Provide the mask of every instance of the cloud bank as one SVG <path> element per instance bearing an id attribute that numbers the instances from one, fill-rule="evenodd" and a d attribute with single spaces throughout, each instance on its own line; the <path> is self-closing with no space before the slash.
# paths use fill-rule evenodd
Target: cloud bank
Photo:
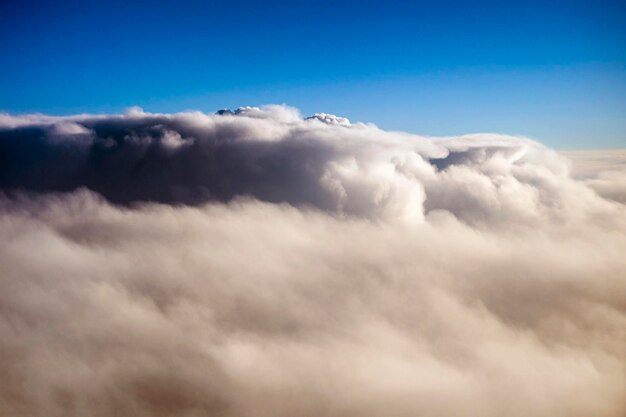
<path id="1" fill-rule="evenodd" d="M 626 203 L 626 150 L 603 150 L 599 151 L 570 151 L 561 153 L 571 160 L 572 168 L 572 176 L 577 179 L 582 181 L 600 195 L 606 198 Z"/>
<path id="2" fill-rule="evenodd" d="M 397 132 L 386 132 L 373 125 L 351 124 L 347 119 L 325 114 L 303 120 L 295 109 L 278 106 L 263 108 L 246 108 L 209 115 L 200 113 L 150 114 L 135 108 L 124 115 L 63 117 L 31 116 L 0 118 L 0 187 L 5 190 L 68 191 L 85 186 L 115 203 L 128 204 L 140 201 L 199 204 L 209 201 L 227 202 L 238 196 L 247 195 L 263 201 L 313 207 L 332 213 L 374 218 L 401 218 L 419 221 L 430 211 L 445 210 L 468 222 L 519 221 L 533 222 L 547 216 L 564 216 L 583 213 L 575 205 L 593 206 L 601 211 L 612 210 L 587 187 L 571 178 L 566 162 L 554 152 L 529 139 L 499 135 L 472 135 L 454 138 L 433 139 Z"/>
<path id="3" fill-rule="evenodd" d="M 296 110 L 281 106 L 206 113 L 153 114 L 134 109 L 123 115 L 53 117 L 41 115 L 0 117 L 0 304 L 0 414 L 22 416 L 206 416 L 443 416 L 622 416 L 626 411 L 626 258 L 626 216 L 621 188 L 597 168 L 585 176 L 582 167 L 530 139 L 492 134 L 434 139 L 385 130 L 326 114 L 303 119 Z M 600 178 L 611 186 L 609 193 L 592 181 Z"/>

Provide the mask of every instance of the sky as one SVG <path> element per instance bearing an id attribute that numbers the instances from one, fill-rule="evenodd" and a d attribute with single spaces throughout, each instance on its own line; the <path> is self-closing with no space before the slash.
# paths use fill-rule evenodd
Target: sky
<path id="1" fill-rule="evenodd" d="M 626 92 L 626 6 L 613 2 L 366 2 L 168 2 L 0 2 L 0 416 L 25 417 L 260 417 L 441 417 L 626 417 Z"/>
<path id="2" fill-rule="evenodd" d="M 154 112 L 174 112 L 194 109 L 210 112 L 223 108 L 274 103 L 297 107 L 306 115 L 318 112 L 334 113 L 357 121 L 372 122 L 385 129 L 440 136 L 490 132 L 529 136 L 558 149 L 626 148 L 626 6 L 621 1 L 533 1 L 517 2 L 471 1 L 403 2 L 341 1 L 291 2 L 207 1 L 148 2 L 88 1 L 29 2 L 5 1 L 0 4 L 0 112 L 18 114 L 35 112 L 58 115 L 81 113 L 114 113 L 135 105 Z"/>

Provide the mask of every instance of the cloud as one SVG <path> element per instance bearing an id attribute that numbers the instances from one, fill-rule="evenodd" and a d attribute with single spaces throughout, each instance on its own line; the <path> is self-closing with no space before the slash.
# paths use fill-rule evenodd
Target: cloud
<path id="1" fill-rule="evenodd" d="M 606 198 L 621 202 L 626 204 L 626 151 L 622 150 L 607 150 L 599 151 L 573 151 L 561 152 L 572 161 L 572 173 L 573 177 L 582 181 L 600 195 Z"/>
<path id="2" fill-rule="evenodd" d="M 564 157 L 529 139 L 489 134 L 447 138 L 427 138 L 356 123 L 350 125 L 302 118 L 294 108 L 274 107 L 211 115 L 199 113 L 153 114 L 136 109 L 123 115 L 53 117 L 43 116 L 4 117 L 0 131 L 0 178 L 3 191 L 0 204 L 0 414 L 20 416 L 380 416 L 621 416 L 625 413 L 626 365 L 622 357 L 626 347 L 626 215 L 623 204 L 596 191 Z"/>
<path id="3" fill-rule="evenodd" d="M 351 126 L 349 119 L 343 117 L 339 117 L 335 115 L 324 113 L 317 113 L 312 116 L 308 117 L 307 120 L 317 120 L 323 123 L 334 125 Z"/>
<path id="4" fill-rule="evenodd" d="M 399 218 L 419 222 L 429 211 L 446 210 L 468 222 L 517 221 L 537 222 L 542 217 L 552 215 L 565 216 L 575 204 L 593 205 L 598 213 L 615 210 L 610 204 L 594 195 L 591 189 L 570 177 L 566 161 L 554 152 L 529 139 L 491 134 L 436 139 L 382 130 L 373 125 L 351 124 L 347 119 L 321 113 L 304 120 L 295 109 L 282 106 L 269 106 L 264 108 L 245 107 L 212 115 L 196 112 L 173 114 L 153 114 L 134 109 L 123 115 L 52 117 L 39 115 L 17 117 L 5 116 L 0 122 L 0 187 L 6 190 L 70 191 L 83 186 L 96 191 L 114 203 L 129 204 L 140 201 L 197 204 L 215 200 L 226 202 L 238 196 L 247 195 L 263 201 L 313 207 L 334 213 L 372 218 Z"/>

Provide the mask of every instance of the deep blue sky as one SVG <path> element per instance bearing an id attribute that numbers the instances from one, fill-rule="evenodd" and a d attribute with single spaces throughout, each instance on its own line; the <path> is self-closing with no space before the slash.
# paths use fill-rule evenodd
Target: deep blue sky
<path id="1" fill-rule="evenodd" d="M 626 1 L 434 1 L 430 2 L 366 1 L 178 1 L 166 2 L 20 1 L 0 1 L 0 111 L 14 113 L 37 112 L 61 114 L 80 112 L 116 112 L 137 104 L 147 110 L 168 112 L 195 109 L 212 112 L 219 108 L 282 102 L 300 108 L 304 114 L 328 112 L 375 123 L 382 127 L 423 134 L 444 135 L 486 131 L 528 135 L 558 148 L 626 147 Z"/>

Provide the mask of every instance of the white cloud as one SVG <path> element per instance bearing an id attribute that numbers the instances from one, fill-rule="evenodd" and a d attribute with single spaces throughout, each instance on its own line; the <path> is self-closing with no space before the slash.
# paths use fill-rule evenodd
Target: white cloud
<path id="1" fill-rule="evenodd" d="M 317 113 L 312 116 L 308 117 L 307 120 L 316 120 L 327 124 L 334 125 L 350 126 L 351 124 L 347 118 L 325 113 Z"/>
<path id="2" fill-rule="evenodd" d="M 597 215 L 609 215 L 619 208 L 609 201 L 594 196 L 589 187 L 569 175 L 567 161 L 556 153 L 527 138 L 488 134 L 437 139 L 381 130 L 374 125 L 352 124 L 342 118 L 325 114 L 313 116 L 319 123 L 300 117 L 297 110 L 282 106 L 268 106 L 263 108 L 244 107 L 228 114 L 207 115 L 201 113 L 157 114 L 135 111 L 121 115 L 50 118 L 46 116 L 21 116 L 18 121 L 5 119 L 0 134 L 0 145 L 9 162 L 3 169 L 0 186 L 6 189 L 67 190 L 86 185 L 114 202 L 129 203 L 142 200 L 168 202 L 198 203 L 211 199 L 226 201 L 238 195 L 250 195 L 262 200 L 310 206 L 343 215 L 356 215 L 369 218 L 400 218 L 418 222 L 431 210 L 446 210 L 468 223 L 515 222 L 536 223 L 546 216 L 564 216 L 581 212 L 572 206 L 583 204 L 590 206 Z M 60 151 L 59 142 L 75 144 L 75 151 Z"/>
<path id="3" fill-rule="evenodd" d="M 620 416 L 625 414 L 626 344 L 626 214 L 620 198 L 606 198 L 595 181 L 618 182 L 601 168 L 582 178 L 564 157 L 529 139 L 491 134 L 446 138 L 429 138 L 382 130 L 372 125 L 324 123 L 302 119 L 295 109 L 275 106 L 214 116 L 196 112 L 175 114 L 127 113 L 123 115 L 56 118 L 45 116 L 7 116 L 0 121 L 0 185 L 7 194 L 0 199 L 0 414 L 20 416 L 363 416 Z M 64 135 L 86 143 L 55 141 Z"/>
<path id="4" fill-rule="evenodd" d="M 561 152 L 572 161 L 572 176 L 581 181 L 594 190 L 600 195 L 606 198 L 621 202 L 626 204 L 626 150 L 607 150 L 599 151 L 573 151 Z"/>

